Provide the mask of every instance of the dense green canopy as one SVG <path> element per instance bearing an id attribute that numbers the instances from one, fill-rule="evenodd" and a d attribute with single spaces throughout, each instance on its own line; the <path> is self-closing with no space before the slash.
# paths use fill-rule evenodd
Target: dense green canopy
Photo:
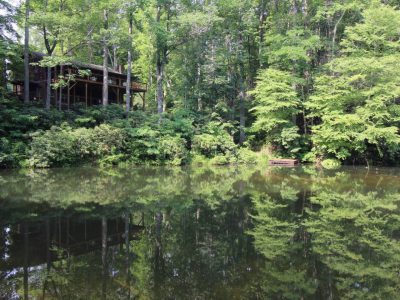
<path id="1" fill-rule="evenodd" d="M 231 142 L 256 150 L 267 147 L 275 155 L 294 157 L 313 162 L 331 158 L 351 163 L 373 163 L 388 164 L 397 163 L 400 155 L 399 61 L 400 15 L 397 1 L 358 0 L 326 1 L 319 0 L 287 1 L 249 0 L 189 1 L 179 0 L 126 0 L 122 1 L 60 0 L 32 0 L 15 7 L 1 0 L 0 59 L 7 63 L 0 66 L 4 75 L 1 90 L 2 104 L 13 117 L 11 121 L 0 121 L 3 151 L 14 157 L 0 158 L 0 164 L 6 166 L 26 165 L 26 159 L 31 159 L 41 134 L 43 139 L 54 133 L 35 134 L 36 140 L 31 147 L 31 138 L 22 139 L 17 136 L 24 132 L 11 133 L 9 127 L 19 127 L 21 116 L 36 118 L 24 109 L 17 109 L 10 104 L 6 83 L 23 75 L 20 55 L 22 47 L 13 29 L 28 25 L 30 49 L 50 54 L 41 64 L 47 67 L 71 60 L 93 63 L 113 68 L 128 67 L 132 58 L 132 73 L 149 86 L 145 102 L 139 96 L 133 97 L 133 110 L 147 110 L 146 121 L 160 127 L 164 127 L 163 119 L 179 119 L 203 136 L 191 139 L 178 132 L 171 132 L 161 142 L 159 148 L 170 148 L 174 153 L 159 149 L 152 153 L 142 153 L 144 144 L 137 141 L 132 150 L 137 156 L 150 155 L 152 161 L 171 160 L 175 164 L 183 164 L 191 160 L 185 153 L 199 154 L 213 158 L 221 164 L 231 162 L 234 151 Z M 142 119 L 136 115 L 128 126 L 130 138 L 153 137 L 158 141 L 157 134 L 148 126 L 140 127 Z M 94 125 L 78 121 L 88 117 L 84 114 L 72 125 L 76 127 Z M 74 79 L 60 78 L 51 88 L 62 88 L 65 81 Z M 25 143 L 26 150 L 16 147 L 15 143 Z M 43 166 L 54 164 L 37 162 L 30 165 Z M 40 126 L 33 129 L 49 130 L 51 126 Z M 221 129 L 216 137 L 211 138 L 217 127 Z M 85 134 L 84 130 L 73 135 Z M 69 164 L 60 160 L 59 165 Z M 193 151 L 199 145 L 204 148 Z M 123 154 L 132 154 L 123 150 Z"/>

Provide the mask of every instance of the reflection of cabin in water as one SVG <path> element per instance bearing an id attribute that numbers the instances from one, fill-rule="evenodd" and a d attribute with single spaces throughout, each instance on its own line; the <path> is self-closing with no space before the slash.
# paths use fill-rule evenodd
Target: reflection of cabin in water
<path id="1" fill-rule="evenodd" d="M 88 106 L 102 104 L 103 74 L 103 66 L 79 62 L 71 62 L 51 68 L 51 83 L 54 84 L 62 75 L 65 78 L 73 78 L 73 80 L 69 80 L 65 87 L 51 90 L 51 104 L 55 105 L 58 103 L 61 91 L 62 97 L 62 107 L 67 108 L 79 104 Z M 30 57 L 30 99 L 38 101 L 44 101 L 46 94 L 46 86 L 47 68 L 34 64 L 39 62 L 45 55 L 37 52 L 31 52 Z M 117 70 L 108 68 L 108 78 L 109 88 L 108 103 L 113 103 L 120 104 L 125 102 L 124 96 L 126 92 L 127 75 L 123 73 L 121 69 Z M 130 83 L 132 96 L 136 94 L 140 96 L 144 107 L 145 103 L 145 93 L 147 90 L 147 86 L 139 82 L 137 77 L 133 76 Z M 13 80 L 13 92 L 17 95 L 22 98 L 24 94 L 24 80 Z M 89 71 L 86 75 L 79 74 L 79 70 Z"/>
<path id="2" fill-rule="evenodd" d="M 27 266 L 36 266 L 60 259 L 60 250 L 64 255 L 67 253 L 74 256 L 82 255 L 101 250 L 104 245 L 104 240 L 106 240 L 106 247 L 116 246 L 125 244 L 126 240 L 131 241 L 139 239 L 139 234 L 144 228 L 144 221 L 143 216 L 138 225 L 123 217 L 103 218 L 62 217 L 57 217 L 18 224 L 6 225 L 0 233 L 0 273 L 6 271 L 11 271 L 16 268 Z M 6 244 L 6 248 L 1 246 Z"/>

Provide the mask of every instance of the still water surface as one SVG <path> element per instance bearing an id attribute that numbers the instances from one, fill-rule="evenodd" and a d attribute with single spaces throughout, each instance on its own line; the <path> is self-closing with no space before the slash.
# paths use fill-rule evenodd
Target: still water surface
<path id="1" fill-rule="evenodd" d="M 400 299 L 400 169 L 343 168 L 335 171 L 324 171 L 311 167 L 279 168 L 241 166 L 218 168 L 143 168 L 102 170 L 94 168 L 82 168 L 36 171 L 0 171 L 0 299 L 291 299 Z"/>

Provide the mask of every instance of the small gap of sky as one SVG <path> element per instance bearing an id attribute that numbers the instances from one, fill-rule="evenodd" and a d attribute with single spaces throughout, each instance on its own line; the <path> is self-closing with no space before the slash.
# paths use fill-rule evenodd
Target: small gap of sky
<path id="1" fill-rule="evenodd" d="M 5 0 L 5 2 L 10 4 L 15 7 L 17 7 L 24 1 L 20 0 Z M 15 31 L 19 32 L 19 28 L 20 29 L 16 23 L 13 23 L 13 27 Z M 0 15 L 4 15 L 6 12 L 5 10 L 0 8 Z"/>

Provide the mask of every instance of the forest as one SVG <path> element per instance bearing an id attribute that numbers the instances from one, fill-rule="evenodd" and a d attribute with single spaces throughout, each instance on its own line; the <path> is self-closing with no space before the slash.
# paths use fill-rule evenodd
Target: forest
<path id="1" fill-rule="evenodd" d="M 123 0 L 32 0 L 18 1 L 0 0 L 0 168 L 43 168 L 92 163 L 103 166 L 123 164 L 179 165 L 190 164 L 210 164 L 214 165 L 254 163 L 273 157 L 297 158 L 302 162 L 321 164 L 328 167 L 342 164 L 383 165 L 397 165 L 400 157 L 400 13 L 397 0 Z M 90 75 L 83 66 L 76 75 L 48 76 L 53 68 L 76 62 L 103 66 L 102 103 L 88 106 L 77 103 L 65 109 L 62 104 L 62 92 L 81 77 Z M 121 70 L 129 83 L 132 78 L 146 85 L 146 98 L 140 98 L 127 87 L 121 104 L 109 102 L 108 70 Z M 46 92 L 42 100 L 30 97 L 29 68 L 35 65 L 47 70 Z M 18 96 L 13 88 L 16 82 L 25 83 L 23 93 Z M 43 53 L 44 57 L 38 62 L 29 61 L 30 53 Z"/>

